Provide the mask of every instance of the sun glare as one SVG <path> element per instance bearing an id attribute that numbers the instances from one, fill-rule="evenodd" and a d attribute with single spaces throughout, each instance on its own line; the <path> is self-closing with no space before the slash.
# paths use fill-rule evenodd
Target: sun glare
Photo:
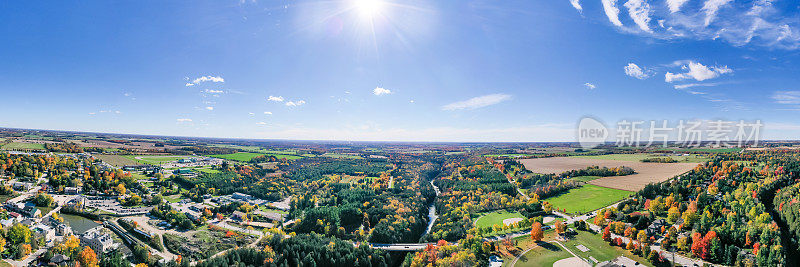
<path id="1" fill-rule="evenodd" d="M 385 5 L 384 1 L 380 0 L 353 0 L 354 7 L 362 18 L 371 19 L 377 15 L 381 13 Z"/>

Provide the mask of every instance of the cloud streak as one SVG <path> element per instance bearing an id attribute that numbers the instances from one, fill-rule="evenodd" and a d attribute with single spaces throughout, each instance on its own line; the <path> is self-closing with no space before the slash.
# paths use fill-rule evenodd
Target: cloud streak
<path id="1" fill-rule="evenodd" d="M 505 94 L 492 94 L 488 95 L 480 96 L 461 101 L 455 102 L 445 105 L 440 108 L 443 110 L 449 111 L 462 110 L 469 110 L 476 109 L 493 105 L 506 101 L 511 99 L 511 95 Z"/>
<path id="2" fill-rule="evenodd" d="M 378 96 L 390 94 L 393 92 L 391 90 L 380 87 L 375 87 L 377 88 L 373 89 L 373 93 L 374 95 Z"/>

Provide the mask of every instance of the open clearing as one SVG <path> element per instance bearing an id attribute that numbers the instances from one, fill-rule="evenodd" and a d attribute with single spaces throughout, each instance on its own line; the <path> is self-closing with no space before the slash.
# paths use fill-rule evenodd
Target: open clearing
<path id="1" fill-rule="evenodd" d="M 45 148 L 43 144 L 37 143 L 12 142 L 12 143 L 7 144 L 2 146 L 2 149 L 9 150 L 24 150 L 28 149 L 39 150 L 44 150 Z"/>
<path id="2" fill-rule="evenodd" d="M 115 167 L 121 167 L 127 165 L 137 165 L 137 162 L 134 160 L 121 155 L 106 155 L 96 154 L 95 157 Z"/>
<path id="3" fill-rule="evenodd" d="M 517 218 L 521 219 L 525 217 L 518 212 L 508 212 L 504 210 L 500 210 L 502 211 L 497 211 L 485 214 L 476 220 L 476 225 L 480 227 L 486 227 L 496 225 L 503 225 L 504 221 L 508 219 L 512 219 Z"/>
<path id="4" fill-rule="evenodd" d="M 611 167 L 627 166 L 633 168 L 637 174 L 623 176 L 605 177 L 589 181 L 588 183 L 604 187 L 612 188 L 630 191 L 637 191 L 643 188 L 646 184 L 652 183 L 661 182 L 688 171 L 697 166 L 697 163 L 645 163 L 637 161 L 610 160 L 575 157 L 554 157 L 550 158 L 526 159 L 518 160 L 529 170 L 536 173 L 552 173 L 559 174 L 566 171 L 582 169 L 590 166 Z"/>
<path id="5" fill-rule="evenodd" d="M 584 213 L 596 210 L 610 205 L 629 196 L 632 192 L 617 189 L 601 187 L 595 185 L 587 184 L 579 188 L 572 189 L 568 192 L 555 197 L 548 198 L 543 201 L 545 201 L 560 209 L 566 209 L 566 213 Z"/>

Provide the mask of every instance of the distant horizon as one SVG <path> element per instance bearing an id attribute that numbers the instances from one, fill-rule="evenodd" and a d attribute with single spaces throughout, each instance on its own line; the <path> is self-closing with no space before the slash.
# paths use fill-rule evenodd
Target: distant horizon
<path id="1" fill-rule="evenodd" d="M 80 5 L 64 2 L 6 3 L 0 13 L 4 23 L 0 34 L 10 41 L 0 43 L 0 88 L 4 101 L 0 108 L 0 124 L 6 127 L 222 138 L 438 142 L 549 142 L 572 141 L 576 121 L 587 114 L 610 123 L 626 120 L 764 120 L 764 139 L 800 139 L 800 79 L 797 74 L 800 57 L 800 10 L 797 3 L 782 1 L 705 1 L 634 1 L 627 4 L 614 1 L 546 1 L 498 2 L 358 0 L 325 1 L 303 0 L 289 2 L 259 1 L 134 2 L 118 3 L 89 2 Z"/>

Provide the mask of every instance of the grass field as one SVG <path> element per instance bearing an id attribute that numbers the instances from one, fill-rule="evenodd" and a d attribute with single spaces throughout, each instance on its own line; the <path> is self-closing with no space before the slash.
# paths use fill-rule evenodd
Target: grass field
<path id="1" fill-rule="evenodd" d="M 649 262 L 645 259 L 635 255 L 620 247 L 613 247 L 607 244 L 608 242 L 603 241 L 600 234 L 595 234 L 579 231 L 579 234 L 574 238 L 562 243 L 575 254 L 588 260 L 590 256 L 591 256 L 600 262 L 611 260 L 621 255 L 632 259 L 647 266 L 651 266 Z M 578 245 L 583 245 L 590 250 L 586 252 L 582 252 L 575 247 Z"/>
<path id="2" fill-rule="evenodd" d="M 541 245 L 529 251 L 520 257 L 515 266 L 528 267 L 552 267 L 556 261 L 567 258 L 572 257 L 571 254 L 556 244 L 542 242 Z M 514 259 L 510 259 L 505 262 L 503 266 L 510 266 L 510 262 Z M 509 265 L 505 265 L 507 261 Z"/>
<path id="3" fill-rule="evenodd" d="M 43 144 L 35 143 L 29 143 L 13 142 L 2 146 L 2 149 L 7 150 L 12 150 L 21 149 L 19 150 L 25 149 L 29 149 L 44 150 L 45 148 Z"/>
<path id="4" fill-rule="evenodd" d="M 104 162 L 116 167 L 121 167 L 127 165 L 136 165 L 137 161 L 133 160 L 121 155 L 96 155 L 94 156 L 98 158 Z"/>
<path id="5" fill-rule="evenodd" d="M 619 247 L 612 247 L 606 242 L 602 240 L 600 234 L 595 234 L 579 231 L 577 236 L 569 240 L 561 243 L 573 253 L 588 260 L 590 256 L 594 258 L 599 262 L 610 260 L 620 256 L 624 256 L 640 263 L 644 266 L 652 266 L 647 260 L 628 251 Z M 552 266 L 556 261 L 574 256 L 556 243 L 539 242 L 540 246 L 533 249 L 521 256 L 516 265 L 516 266 L 535 267 Z M 527 236 L 516 238 L 519 248 L 526 249 L 534 245 Z M 590 250 L 586 252 L 582 252 L 575 247 L 578 245 L 583 245 Z M 502 266 L 509 266 L 513 258 L 505 258 Z M 551 240 L 554 238 L 548 230 L 545 235 L 545 240 Z"/>
<path id="6" fill-rule="evenodd" d="M 164 163 L 176 161 L 180 159 L 187 158 L 187 156 L 159 156 L 137 155 L 125 155 L 121 156 L 134 161 L 140 164 L 147 164 L 156 165 Z"/>
<path id="7" fill-rule="evenodd" d="M 266 155 L 268 156 L 273 155 L 280 159 L 287 158 L 285 159 L 293 160 L 297 159 L 302 158 L 301 156 L 286 154 L 270 154 L 250 152 L 239 152 L 231 154 L 226 154 L 206 155 L 212 157 L 219 158 L 236 161 L 245 162 L 251 161 L 254 157 L 262 155 Z"/>
<path id="8" fill-rule="evenodd" d="M 503 220 L 513 218 L 526 218 L 518 212 L 510 212 L 503 210 L 500 211 L 497 211 L 489 213 L 484 214 L 476 220 L 476 225 L 480 227 L 484 227 L 496 225 L 503 225 Z"/>
<path id="9" fill-rule="evenodd" d="M 554 206 L 560 209 L 565 209 L 569 213 L 584 213 L 608 206 L 632 194 L 632 192 L 617 189 L 607 188 L 588 184 L 579 188 L 573 189 L 566 193 L 555 197 L 548 198 L 544 200 L 550 203 Z"/>
<path id="10" fill-rule="evenodd" d="M 569 179 L 571 180 L 585 182 L 586 182 L 598 179 L 603 177 L 595 176 L 579 176 L 575 177 Z"/>
<path id="11" fill-rule="evenodd" d="M 647 158 L 662 157 L 669 157 L 674 159 L 679 162 L 688 163 L 698 163 L 708 161 L 708 158 L 700 155 L 678 156 L 671 155 L 667 156 L 659 154 L 651 154 L 639 153 L 637 154 L 607 154 L 603 155 L 581 156 L 574 156 L 580 158 L 595 159 L 608 160 L 631 161 L 640 161 Z"/>

